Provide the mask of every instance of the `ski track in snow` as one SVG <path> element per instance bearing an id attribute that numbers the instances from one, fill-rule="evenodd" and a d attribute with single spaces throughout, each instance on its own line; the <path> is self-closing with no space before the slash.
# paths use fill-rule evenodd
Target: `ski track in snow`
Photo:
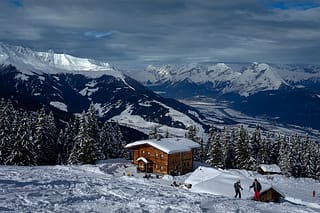
<path id="1" fill-rule="evenodd" d="M 175 188 L 169 185 L 173 180 L 171 176 L 165 176 L 161 179 L 154 178 L 147 180 L 141 177 L 145 174 L 139 173 L 135 173 L 135 167 L 122 160 L 117 161 L 107 161 L 97 165 L 69 166 L 14 167 L 12 166 L 0 166 L 0 212 L 156 212 L 262 212 L 320 212 L 317 206 L 305 205 L 309 203 L 301 200 L 299 201 L 302 205 L 290 203 L 295 200 L 293 198 L 290 202 L 286 202 L 279 204 L 256 202 L 249 200 L 242 199 L 242 200 L 208 194 L 199 193 L 195 193 L 185 189 Z M 187 176 L 175 177 L 176 182 L 182 182 Z M 127 176 L 128 171 L 135 176 Z"/>

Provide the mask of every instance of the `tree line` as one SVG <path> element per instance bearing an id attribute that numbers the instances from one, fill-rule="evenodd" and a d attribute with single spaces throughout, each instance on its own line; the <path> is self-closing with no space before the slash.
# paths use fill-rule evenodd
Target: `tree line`
<path id="1" fill-rule="evenodd" d="M 22 110 L 16 110 L 10 100 L 6 101 L 2 99 L 0 102 L 0 165 L 16 165 L 23 166 L 44 165 L 67 164 L 92 164 L 99 160 L 121 157 L 128 157 L 123 147 L 126 143 L 124 140 L 118 124 L 114 122 L 106 122 L 100 127 L 99 127 L 95 110 L 92 103 L 87 112 L 85 112 L 66 123 L 64 128 L 58 129 L 52 112 L 46 113 L 44 108 L 36 112 L 32 112 L 28 113 Z"/>
<path id="2" fill-rule="evenodd" d="M 250 132 L 242 126 L 238 128 L 230 128 L 224 127 L 221 131 L 211 126 L 209 133 L 208 141 L 205 145 L 202 140 L 196 136 L 196 132 L 195 127 L 190 127 L 186 135 L 189 138 L 199 143 L 201 146 L 200 150 L 196 153 L 196 158 L 201 161 L 216 167 L 226 169 L 239 169 L 256 170 L 260 164 L 277 164 L 285 175 L 297 177 L 308 177 L 316 179 L 320 179 L 320 144 L 311 140 L 307 135 L 302 137 L 296 134 L 291 136 L 282 135 L 271 132 L 262 132 L 260 127 L 258 124 L 254 131 Z"/>

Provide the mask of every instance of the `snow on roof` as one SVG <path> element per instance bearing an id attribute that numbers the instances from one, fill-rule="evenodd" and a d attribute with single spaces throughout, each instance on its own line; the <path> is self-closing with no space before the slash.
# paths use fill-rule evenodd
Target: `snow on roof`
<path id="1" fill-rule="evenodd" d="M 283 197 L 285 197 L 285 194 L 276 187 L 272 185 L 271 186 L 265 189 L 262 189 L 261 194 L 268 190 L 272 188 L 276 191 Z"/>
<path id="2" fill-rule="evenodd" d="M 265 172 L 281 173 L 281 170 L 278 165 L 274 164 L 260 164 L 259 167 Z"/>
<path id="3" fill-rule="evenodd" d="M 147 159 L 143 157 L 139 157 L 139 159 L 138 157 L 136 161 L 140 161 L 141 160 L 145 163 L 146 163 L 147 165 L 148 161 Z"/>
<path id="4" fill-rule="evenodd" d="M 186 138 L 163 138 L 159 140 L 152 139 L 137 141 L 126 145 L 125 148 L 130 148 L 141 145 L 146 145 L 146 144 L 154 147 L 168 154 L 178 153 L 179 152 L 185 152 L 189 151 L 194 148 L 198 148 L 201 146 L 197 143 L 193 142 L 193 141 Z"/>
<path id="5" fill-rule="evenodd" d="M 230 197 L 234 197 L 235 193 L 234 188 L 234 183 L 240 180 L 240 183 L 243 189 L 241 192 L 243 198 L 252 199 L 253 195 L 253 188 L 249 189 L 253 182 L 253 179 L 248 178 L 248 177 L 237 174 L 233 174 L 232 172 L 224 170 L 199 166 L 185 181 L 186 184 L 192 184 L 191 191 L 203 193 L 207 193 L 216 195 L 220 195 Z M 262 186 L 262 192 L 270 188 L 271 185 L 260 182 Z"/>

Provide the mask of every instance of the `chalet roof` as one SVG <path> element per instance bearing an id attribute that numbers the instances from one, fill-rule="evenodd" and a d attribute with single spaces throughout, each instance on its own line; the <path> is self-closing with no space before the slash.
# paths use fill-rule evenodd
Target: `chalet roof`
<path id="1" fill-rule="evenodd" d="M 262 170 L 264 172 L 281 173 L 281 170 L 278 165 L 274 164 L 260 164 L 259 166 Z"/>
<path id="2" fill-rule="evenodd" d="M 144 140 L 134 142 L 126 145 L 125 148 L 132 148 L 136 146 L 142 145 L 146 145 L 147 144 L 156 148 L 168 154 L 171 154 L 181 152 L 185 152 L 189 151 L 194 148 L 198 148 L 201 146 L 197 143 L 196 143 L 189 139 L 185 138 L 163 138 L 159 140 L 154 139 Z"/>
<path id="3" fill-rule="evenodd" d="M 279 189 L 272 185 L 273 186 L 270 186 L 267 188 L 261 191 L 261 195 L 262 194 L 272 189 L 278 193 L 279 193 L 280 196 L 285 197 L 285 194 L 279 190 Z"/>

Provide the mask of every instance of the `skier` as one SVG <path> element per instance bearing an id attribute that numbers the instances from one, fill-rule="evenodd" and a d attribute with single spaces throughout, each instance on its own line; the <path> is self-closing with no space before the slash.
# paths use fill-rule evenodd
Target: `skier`
<path id="1" fill-rule="evenodd" d="M 241 187 L 240 180 L 239 180 L 235 183 L 234 184 L 235 193 L 236 193 L 234 197 L 235 197 L 236 199 L 239 194 L 239 199 L 241 199 L 241 191 L 239 191 L 244 189 Z"/>
<path id="2" fill-rule="evenodd" d="M 254 179 L 254 181 L 250 187 L 249 186 L 249 190 L 252 188 L 254 188 L 254 200 L 256 201 L 260 201 L 260 192 L 262 187 L 261 186 L 261 185 L 257 179 Z"/>

